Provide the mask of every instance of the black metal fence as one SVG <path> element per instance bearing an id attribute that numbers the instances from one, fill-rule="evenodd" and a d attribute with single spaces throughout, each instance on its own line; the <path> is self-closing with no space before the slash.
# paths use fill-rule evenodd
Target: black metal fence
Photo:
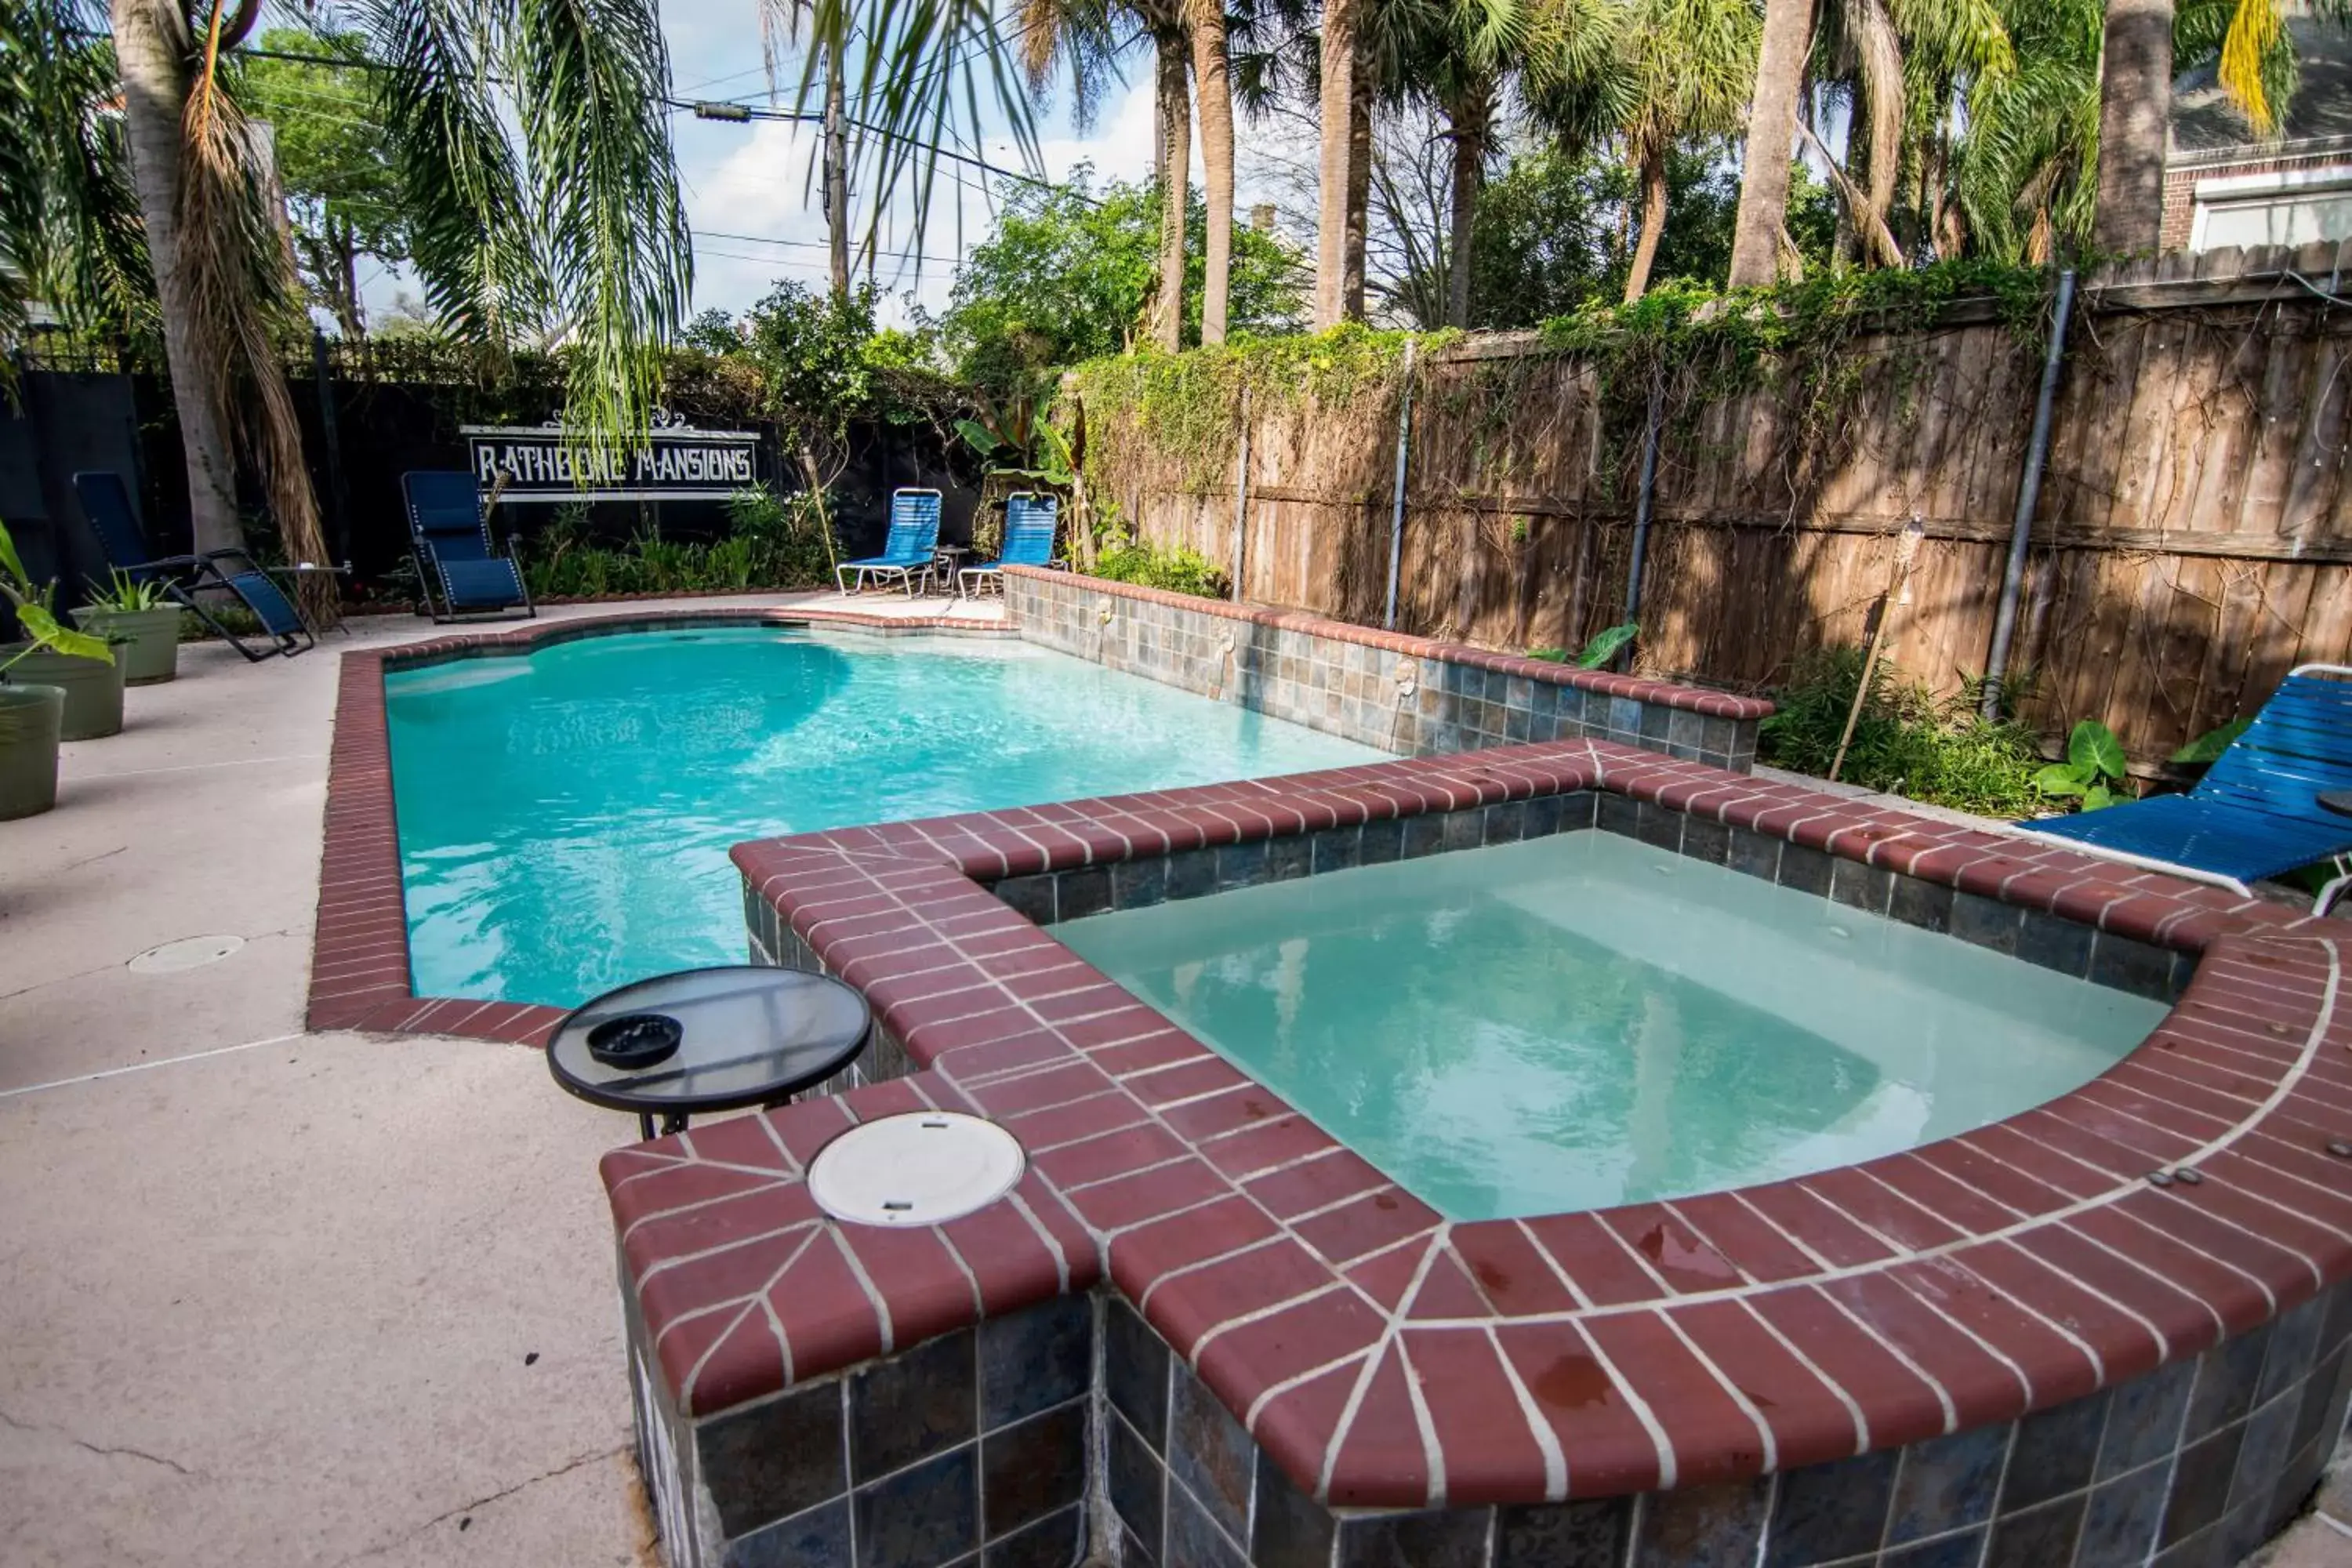
<path id="1" fill-rule="evenodd" d="M 548 361 L 521 358 L 495 377 L 447 345 L 385 340 L 361 346 L 320 338 L 303 361 L 287 365 L 330 552 L 352 564 L 353 595 L 378 598 L 394 593 L 409 545 L 398 480 L 406 469 L 467 468 L 466 425 L 539 426 L 562 407 L 562 385 Z M 69 603 L 85 577 L 103 578 L 103 563 L 70 489 L 73 471 L 106 468 L 131 475 L 152 548 L 164 553 L 187 548 L 190 533 L 184 461 L 167 382 L 152 369 L 83 351 L 18 357 L 16 400 L 0 399 L 0 510 L 36 578 L 60 577 Z M 876 421 L 855 423 L 833 495 L 842 548 L 853 555 L 879 550 L 893 488 L 925 485 L 943 491 L 943 542 L 968 542 L 980 496 L 980 465 L 943 420 Z M 759 480 L 785 496 L 804 489 L 800 468 L 772 423 L 747 414 L 740 389 L 688 370 L 669 388 L 673 410 L 702 427 L 757 431 Z M 730 529 L 722 503 L 711 500 L 591 503 L 587 529 L 596 542 L 618 544 L 641 535 L 699 542 L 722 537 Z M 518 531 L 525 550 L 561 508 L 501 506 L 496 526 Z M 257 510 L 247 517 L 249 531 L 267 539 L 272 525 Z M 252 500 L 263 492 L 252 475 L 240 476 L 239 496 Z"/>

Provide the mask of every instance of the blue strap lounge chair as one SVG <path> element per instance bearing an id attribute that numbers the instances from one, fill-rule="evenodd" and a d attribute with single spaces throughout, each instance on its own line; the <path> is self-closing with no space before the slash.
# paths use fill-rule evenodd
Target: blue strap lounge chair
<path id="1" fill-rule="evenodd" d="M 2352 668 L 2312 663 L 2293 669 L 2248 727 L 2188 794 L 2157 796 L 2078 815 L 2020 823 L 2027 831 L 2067 840 L 2097 856 L 2251 893 L 2248 884 L 2334 858 L 2341 872 L 2352 852 L 2352 818 L 2319 804 L 2322 793 L 2352 790 Z M 2352 877 L 2339 876 L 2322 890 L 2314 907 L 2324 913 Z"/>
<path id="2" fill-rule="evenodd" d="M 475 474 L 462 470 L 416 470 L 403 473 L 402 485 L 411 528 L 414 557 L 426 611 L 436 623 L 536 615 L 509 536 L 508 551 L 501 555 L 494 549 Z"/>
<path id="3" fill-rule="evenodd" d="M 869 580 L 878 583 L 898 582 L 911 598 L 919 574 L 927 588 L 932 576 L 941 517 L 941 494 L 935 489 L 900 488 L 892 493 L 889 527 L 882 554 L 840 563 L 836 568 L 836 584 L 844 594 L 862 589 Z"/>
<path id="4" fill-rule="evenodd" d="M 313 634 L 283 588 L 244 549 L 223 549 L 194 554 L 155 556 L 150 552 L 128 487 L 121 473 L 87 469 L 72 475 L 76 495 L 110 567 L 137 582 L 152 584 L 251 662 L 275 656 L 293 657 L 315 645 Z M 232 596 L 257 618 L 263 639 L 258 647 L 226 628 L 202 596 L 207 592 Z"/>
<path id="5" fill-rule="evenodd" d="M 1002 593 L 1003 566 L 1012 565 L 1044 567 L 1052 565 L 1058 518 L 1058 499 L 1032 492 L 1018 492 L 1007 498 L 1003 537 L 998 559 L 962 567 L 956 575 L 959 597 L 968 597 L 981 591 L 992 579 Z"/>

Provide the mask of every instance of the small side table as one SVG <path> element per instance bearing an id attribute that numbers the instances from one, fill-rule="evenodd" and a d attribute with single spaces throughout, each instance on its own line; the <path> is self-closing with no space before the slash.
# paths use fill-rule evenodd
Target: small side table
<path id="1" fill-rule="evenodd" d="M 937 545 L 934 550 L 933 572 L 936 583 L 942 584 L 938 591 L 953 595 L 958 574 L 962 562 L 971 552 L 968 547 L 957 545 Z"/>
<path id="2" fill-rule="evenodd" d="M 843 1070 L 863 1052 L 871 1034 L 871 1010 L 858 991 L 831 977 L 776 967 L 737 965 L 679 972 L 624 986 L 583 1005 L 558 1025 L 546 1051 L 551 1074 L 564 1090 L 593 1104 L 636 1113 L 645 1138 L 669 1133 L 686 1130 L 691 1113 L 775 1105 Z"/>

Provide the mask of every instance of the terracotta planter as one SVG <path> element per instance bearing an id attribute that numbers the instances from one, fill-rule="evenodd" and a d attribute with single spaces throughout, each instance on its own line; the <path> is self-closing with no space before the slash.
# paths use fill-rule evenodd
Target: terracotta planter
<path id="1" fill-rule="evenodd" d="M 82 606 L 70 612 L 79 627 L 91 634 L 117 640 L 114 651 L 117 662 L 123 666 L 126 685 L 142 685 L 165 682 L 175 679 L 182 612 L 178 605 L 167 605 L 154 608 L 132 611 L 106 606 Z"/>
<path id="2" fill-rule="evenodd" d="M 66 695 L 61 689 L 49 686 L 0 684 L 0 820 L 26 816 L 52 809 L 56 796 L 60 725 Z"/>
<path id="3" fill-rule="evenodd" d="M 45 686 L 61 689 L 65 694 L 59 737 L 73 742 L 118 734 L 123 723 L 124 664 L 119 653 L 112 663 L 68 656 L 39 648 L 26 653 L 28 643 L 0 647 L 0 664 L 6 664 L 19 653 L 25 654 L 9 667 L 5 679 L 12 686 Z"/>

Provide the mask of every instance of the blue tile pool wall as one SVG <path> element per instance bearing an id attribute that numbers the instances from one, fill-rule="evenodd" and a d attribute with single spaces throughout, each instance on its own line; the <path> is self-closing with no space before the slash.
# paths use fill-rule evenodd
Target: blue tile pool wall
<path id="1" fill-rule="evenodd" d="M 1213 1394 L 1125 1301 L 1108 1291 L 1102 1332 L 1105 1488 L 1128 1568 L 2230 1568 L 2305 1506 L 2346 1424 L 2352 1286 L 2338 1286 L 2257 1330 L 2149 1375 L 2020 1419 L 1744 1482 L 1568 1503 L 1399 1512 L 1326 1509 L 1305 1496 L 1265 1458 Z"/>
<path id="2" fill-rule="evenodd" d="M 1743 772 L 1754 765 L 1756 721 L 1717 717 L 1292 627 L 1276 627 L 1192 607 L 1112 593 L 1092 579 L 1013 575 L 1007 582 L 1008 613 L 1024 638 L 1066 653 L 1403 755 L 1451 752 L 1502 744 L 1582 738 L 1603 739 Z"/>
<path id="3" fill-rule="evenodd" d="M 645 1366 L 642 1330 L 630 1327 L 639 1450 L 668 1568 L 1067 1568 L 1086 1557 L 1087 1487 L 1095 1442 L 1097 1302 L 1083 1295 L 1047 1301 L 699 1421 L 672 1412 Z"/>
<path id="4" fill-rule="evenodd" d="M 1597 827 L 1852 907 L 1919 926 L 2095 982 L 2167 1002 L 2177 1000 L 2194 970 L 2196 954 L 2172 951 L 2048 913 L 2021 908 L 1608 791 L 1584 790 L 1262 840 L 1002 879 L 992 885 L 998 897 L 1040 925 L 1357 867 Z M 747 891 L 747 912 L 758 932 L 761 903 Z"/>

